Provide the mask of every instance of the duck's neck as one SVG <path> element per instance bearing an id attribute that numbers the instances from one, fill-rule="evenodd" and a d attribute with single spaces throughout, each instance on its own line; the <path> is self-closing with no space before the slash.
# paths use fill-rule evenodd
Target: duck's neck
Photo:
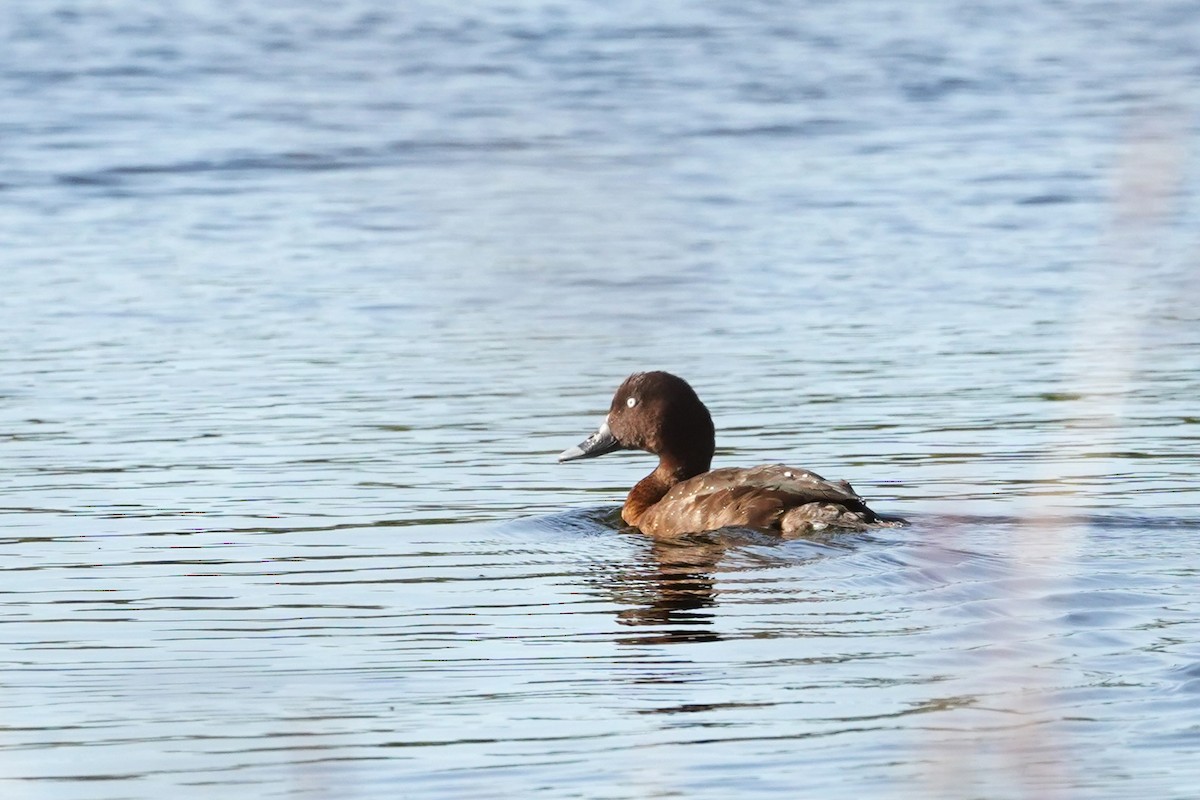
<path id="1" fill-rule="evenodd" d="M 673 486 L 690 478 L 708 471 L 710 467 L 711 457 L 682 460 L 669 459 L 663 455 L 657 468 L 635 485 L 628 495 L 622 509 L 622 517 L 627 524 L 637 527 L 642 516 L 649 508 L 661 500 Z"/>

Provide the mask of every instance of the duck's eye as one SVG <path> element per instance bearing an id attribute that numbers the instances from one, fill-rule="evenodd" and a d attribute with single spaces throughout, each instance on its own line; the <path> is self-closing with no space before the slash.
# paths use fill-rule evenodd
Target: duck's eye
<path id="1" fill-rule="evenodd" d="M 627 399 L 626 403 L 627 407 L 632 408 L 637 404 L 637 398 L 632 396 Z"/>

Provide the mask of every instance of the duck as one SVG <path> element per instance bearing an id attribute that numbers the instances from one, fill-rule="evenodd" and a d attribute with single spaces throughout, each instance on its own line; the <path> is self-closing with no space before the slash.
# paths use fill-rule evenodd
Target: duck
<path id="1" fill-rule="evenodd" d="M 625 523 L 652 537 L 671 537 L 735 527 L 777 532 L 786 535 L 801 535 L 830 528 L 860 531 L 876 527 L 897 527 L 907 524 L 902 518 L 876 514 L 846 480 L 830 481 L 809 470 L 780 464 L 710 469 L 715 450 L 715 426 L 707 408 L 686 380 L 662 370 L 630 374 L 615 391 L 607 416 L 597 430 L 580 443 L 557 456 L 560 463 L 593 458 L 621 450 L 640 450 L 658 456 L 658 466 L 630 490 L 620 511 Z"/>

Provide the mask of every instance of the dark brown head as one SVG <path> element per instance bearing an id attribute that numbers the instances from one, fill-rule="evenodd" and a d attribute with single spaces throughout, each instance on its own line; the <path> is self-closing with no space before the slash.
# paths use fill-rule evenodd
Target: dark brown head
<path id="1" fill-rule="evenodd" d="M 697 474 L 708 470 L 715 447 L 714 429 L 710 413 L 686 381 L 669 373 L 657 371 L 633 374 L 622 383 L 613 398 L 608 415 L 598 431 L 579 445 L 563 452 L 559 457 L 560 462 L 593 457 L 621 449 L 637 449 L 659 455 L 663 464 Z"/>

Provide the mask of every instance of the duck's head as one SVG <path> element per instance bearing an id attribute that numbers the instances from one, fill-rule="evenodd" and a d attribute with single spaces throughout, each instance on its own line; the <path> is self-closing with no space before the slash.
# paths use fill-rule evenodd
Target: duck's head
<path id="1" fill-rule="evenodd" d="M 614 395 L 608 414 L 598 430 L 578 445 L 562 452 L 557 459 L 562 462 L 594 457 L 622 449 L 642 450 L 658 455 L 664 463 L 686 464 L 699 471 L 707 471 L 715 446 L 713 422 L 707 409 L 687 382 L 667 372 L 656 371 L 632 374 L 623 382 Z"/>

